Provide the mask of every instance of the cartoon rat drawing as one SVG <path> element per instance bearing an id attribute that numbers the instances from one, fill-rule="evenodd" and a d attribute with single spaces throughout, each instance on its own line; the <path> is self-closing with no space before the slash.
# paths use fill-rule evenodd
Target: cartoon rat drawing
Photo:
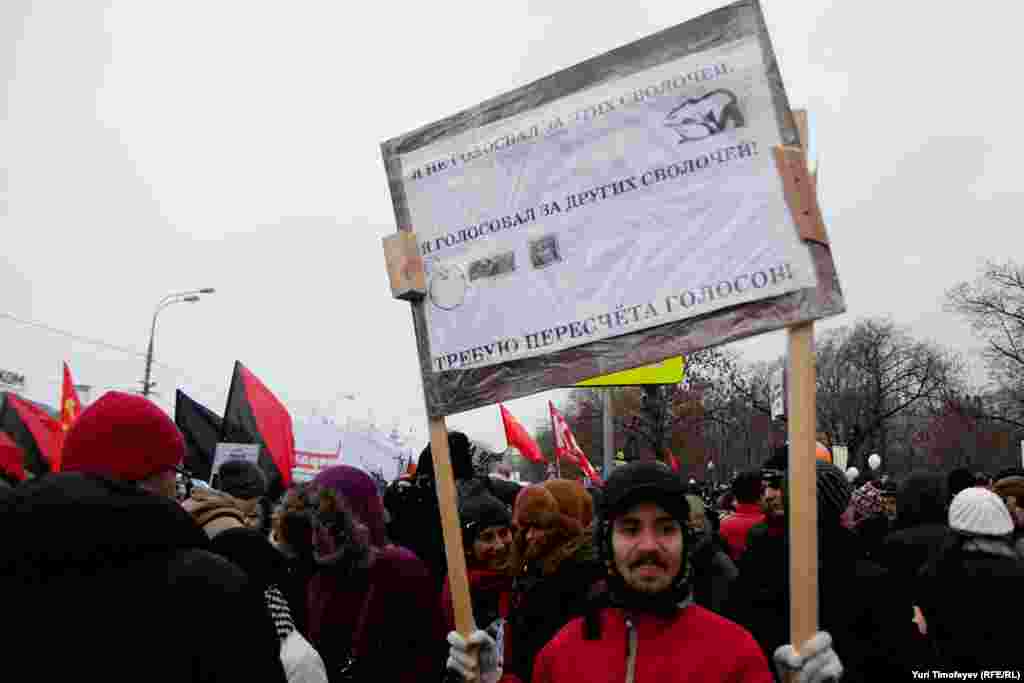
<path id="1" fill-rule="evenodd" d="M 743 115 L 739 108 L 737 97 L 730 90 L 718 89 L 698 98 L 689 98 L 670 111 L 666 118 L 665 125 L 674 129 L 680 137 L 680 144 L 709 137 L 725 130 L 731 122 L 733 128 L 745 126 Z"/>

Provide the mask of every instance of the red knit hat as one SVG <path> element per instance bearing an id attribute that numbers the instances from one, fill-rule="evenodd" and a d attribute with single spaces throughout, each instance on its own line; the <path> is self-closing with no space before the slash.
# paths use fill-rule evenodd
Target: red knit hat
<path id="1" fill-rule="evenodd" d="M 121 392 L 108 392 L 82 412 L 69 430 L 63 447 L 62 470 L 96 474 L 123 481 L 140 481 L 160 472 L 174 468 L 182 462 L 185 454 L 184 439 L 176 426 L 162 410 L 145 398 Z"/>

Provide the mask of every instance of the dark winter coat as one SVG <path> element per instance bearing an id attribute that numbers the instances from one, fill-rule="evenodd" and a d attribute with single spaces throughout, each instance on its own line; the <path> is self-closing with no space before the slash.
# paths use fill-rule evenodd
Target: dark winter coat
<path id="1" fill-rule="evenodd" d="M 442 676 L 446 651 L 445 632 L 436 590 L 425 566 L 412 552 L 394 545 L 372 550 L 370 566 L 343 572 L 339 567 L 323 567 L 310 580 L 308 591 L 308 625 L 311 642 L 323 659 L 329 673 L 337 671 L 351 651 L 354 636 L 365 607 L 363 651 L 359 653 L 362 667 L 376 680 L 403 683 L 439 680 Z"/>
<path id="2" fill-rule="evenodd" d="M 902 676 L 917 657 L 919 645 L 912 622 L 912 605 L 908 599 L 894 591 L 892 582 L 881 567 L 865 559 L 853 534 L 835 522 L 820 529 L 818 542 L 819 628 L 829 632 L 845 667 L 844 681 L 870 681 Z M 731 592 L 728 616 L 750 630 L 768 657 L 781 645 L 790 642 L 788 541 L 786 535 L 763 525 L 752 529 L 747 551 L 741 559 L 740 576 Z"/>
<path id="3" fill-rule="evenodd" d="M 695 541 L 693 549 L 690 553 L 690 561 L 692 565 L 692 576 L 691 581 L 694 601 L 701 606 L 721 615 L 726 607 L 731 586 L 738 576 L 738 569 L 726 551 L 726 545 L 717 534 L 701 534 Z"/>
<path id="4" fill-rule="evenodd" d="M 561 563 L 555 572 L 544 576 L 537 571 L 516 578 L 508 630 L 504 671 L 524 681 L 531 681 L 535 657 L 558 631 L 573 619 L 586 613 L 593 586 L 607 574 L 592 557 L 592 547 L 584 546 L 579 553 Z"/>
<path id="5" fill-rule="evenodd" d="M 82 680 L 125 681 L 285 681 L 278 638 L 261 594 L 240 567 L 209 551 L 209 540 L 179 504 L 129 485 L 76 473 L 50 474 L 22 485 L 0 505 L 5 537 L 0 549 L 0 583 L 18 623 L 5 638 L 5 650 L 30 665 L 37 680 L 61 680 L 69 671 Z"/>
<path id="6" fill-rule="evenodd" d="M 924 568 L 919 578 L 919 605 L 927 623 L 928 635 L 936 647 L 937 661 L 934 668 L 950 671 L 967 671 L 1019 669 L 1024 658 L 1020 651 L 1020 635 L 1012 604 L 1020 605 L 1020 589 L 1024 582 L 1024 562 L 1007 543 L 1001 545 L 1004 550 L 1000 553 L 989 550 L 969 550 L 963 545 L 971 541 L 958 535 L 949 537 L 943 547 Z"/>

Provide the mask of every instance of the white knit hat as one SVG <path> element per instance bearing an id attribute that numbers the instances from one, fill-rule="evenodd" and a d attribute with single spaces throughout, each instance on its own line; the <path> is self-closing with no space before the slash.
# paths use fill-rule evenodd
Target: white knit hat
<path id="1" fill-rule="evenodd" d="M 1014 524 L 1006 506 L 998 495 L 982 487 L 972 487 L 963 490 L 953 498 L 949 511 L 949 524 L 952 529 L 967 534 L 983 536 L 1006 536 L 1014 530 Z"/>

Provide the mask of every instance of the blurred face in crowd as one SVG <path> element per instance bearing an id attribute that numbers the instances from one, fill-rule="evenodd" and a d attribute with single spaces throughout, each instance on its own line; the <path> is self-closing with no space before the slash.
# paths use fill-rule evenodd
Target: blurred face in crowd
<path id="1" fill-rule="evenodd" d="M 529 524 L 523 531 L 526 543 L 526 559 L 529 560 L 540 558 L 546 555 L 553 544 L 557 542 L 557 530 L 553 525 Z"/>
<path id="2" fill-rule="evenodd" d="M 168 498 L 172 500 L 177 500 L 178 494 L 177 472 L 173 469 L 169 469 L 164 471 L 154 474 L 138 483 L 141 487 L 154 494 Z"/>
<path id="3" fill-rule="evenodd" d="M 896 515 L 896 496 L 882 495 L 881 500 L 884 515 L 890 519 L 894 519 Z"/>
<path id="4" fill-rule="evenodd" d="M 481 531 L 474 542 L 471 551 L 475 564 L 483 566 L 492 571 L 500 571 L 506 566 L 508 559 L 512 541 L 511 530 L 509 526 L 490 526 Z"/>
<path id="5" fill-rule="evenodd" d="M 690 508 L 688 520 L 687 524 L 690 530 L 697 534 L 702 534 L 706 532 L 707 521 L 702 501 L 696 496 L 687 496 L 687 500 Z"/>
<path id="6" fill-rule="evenodd" d="M 1006 502 L 1007 508 L 1017 528 L 1024 527 L 1024 508 L 1022 508 L 1021 503 L 1016 496 L 1006 496 Z"/>
<path id="7" fill-rule="evenodd" d="M 658 593 L 668 589 L 683 566 L 683 529 L 679 522 L 657 504 L 648 502 L 638 504 L 613 521 L 612 544 L 615 567 L 628 586 L 637 591 L 647 593 Z"/>
<path id="8" fill-rule="evenodd" d="M 784 509 L 783 492 L 781 479 L 764 479 L 761 500 L 761 507 L 767 518 L 776 518 L 784 516 Z"/>

